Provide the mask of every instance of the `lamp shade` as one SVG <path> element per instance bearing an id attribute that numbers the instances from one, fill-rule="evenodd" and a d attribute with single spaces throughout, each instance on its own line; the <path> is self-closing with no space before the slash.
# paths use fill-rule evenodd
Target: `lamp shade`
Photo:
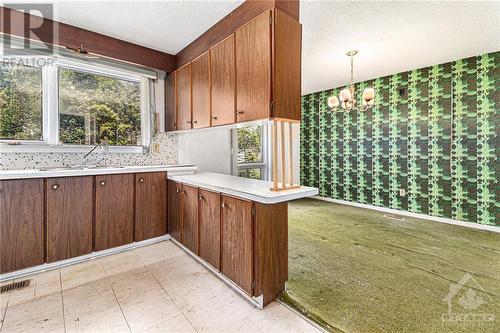
<path id="1" fill-rule="evenodd" d="M 365 90 L 364 88 L 363 94 L 362 96 L 364 101 L 369 102 L 373 100 L 374 100 L 375 95 L 375 91 L 374 88 L 366 88 Z"/>
<path id="2" fill-rule="evenodd" d="M 337 97 L 335 96 L 330 96 L 327 101 L 330 108 L 334 108 L 338 107 L 339 103 L 339 101 Z"/>
<path id="3" fill-rule="evenodd" d="M 352 99 L 352 95 L 350 90 L 346 88 L 344 89 L 342 89 L 339 94 L 339 97 L 342 102 L 346 102 L 351 100 Z"/>

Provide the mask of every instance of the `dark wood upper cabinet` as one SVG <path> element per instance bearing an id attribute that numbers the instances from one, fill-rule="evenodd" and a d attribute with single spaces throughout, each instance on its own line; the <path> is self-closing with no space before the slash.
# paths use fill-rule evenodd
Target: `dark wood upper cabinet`
<path id="1" fill-rule="evenodd" d="M 135 241 L 140 241 L 151 238 L 161 236 L 166 234 L 166 225 L 167 185 L 166 172 L 152 172 L 148 173 L 135 173 Z"/>
<path id="2" fill-rule="evenodd" d="M 302 26 L 297 20 L 289 16 L 280 10 L 274 11 L 274 36 L 273 41 L 274 45 L 273 52 L 273 94 L 274 108 L 271 115 L 272 117 L 296 120 L 301 121 L 301 56 Z"/>
<path id="3" fill-rule="evenodd" d="M 221 224 L 220 215 L 221 204 L 220 199 L 220 194 L 218 193 L 200 189 L 199 192 L 199 256 L 218 269 L 220 269 L 220 222 Z"/>
<path id="4" fill-rule="evenodd" d="M 221 272 L 238 285 L 250 295 L 253 295 L 252 287 L 253 275 L 253 231 L 252 202 L 223 195 L 221 208 L 222 222 L 222 253 Z"/>
<path id="5" fill-rule="evenodd" d="M 210 100 L 210 59 L 209 52 L 207 51 L 191 63 L 192 91 L 192 98 L 193 128 L 202 128 L 210 126 L 210 109 L 211 105 Z"/>
<path id="6" fill-rule="evenodd" d="M 271 30 L 272 26 L 271 15 L 271 10 L 266 12 L 250 22 L 235 32 L 236 68 L 236 118 L 237 122 L 249 121 L 253 120 L 269 118 L 270 114 L 271 98 Z"/>
<path id="7" fill-rule="evenodd" d="M 176 79 L 175 81 L 176 72 L 171 72 L 173 73 L 168 74 L 165 80 L 165 108 L 166 112 L 165 121 L 165 131 L 173 131 L 177 130 L 177 113 L 176 90 Z"/>
<path id="8" fill-rule="evenodd" d="M 44 262 L 44 237 L 43 233 L 44 227 L 43 207 L 44 203 L 44 181 L 41 179 L 27 179 L 23 180 L 6 180 L 0 181 L 0 272 L 5 273 L 41 264 Z"/>
<path id="9" fill-rule="evenodd" d="M 95 243 L 94 247 L 96 251 L 103 250 L 127 244 L 133 242 L 134 212 L 134 174 L 120 174 L 116 175 L 100 175 L 95 177 L 95 185 L 96 189 L 95 196 Z"/>
<path id="10" fill-rule="evenodd" d="M 235 122 L 235 96 L 236 92 L 235 73 L 236 75 L 235 59 L 234 34 L 231 35 L 210 49 L 210 64 L 211 86 L 211 125 L 216 126 L 220 125 L 231 124 Z"/>
<path id="11" fill-rule="evenodd" d="M 182 184 L 172 181 L 168 181 L 168 226 L 167 230 L 171 237 L 180 242 L 181 240 L 181 198 Z"/>
<path id="12" fill-rule="evenodd" d="M 182 209 L 181 226 L 182 230 L 181 232 L 182 244 L 195 253 L 198 254 L 198 188 L 182 184 Z"/>
<path id="13" fill-rule="evenodd" d="M 75 177 L 53 178 L 47 179 L 46 196 L 46 205 L 47 227 L 46 225 L 47 262 L 53 262 L 87 254 L 92 252 L 93 202 L 93 176 L 87 176 L 85 177 Z"/>
<path id="14" fill-rule="evenodd" d="M 191 62 L 189 64 L 183 67 L 176 72 L 177 104 L 177 130 L 186 130 L 192 128 L 192 101 L 191 68 Z"/>

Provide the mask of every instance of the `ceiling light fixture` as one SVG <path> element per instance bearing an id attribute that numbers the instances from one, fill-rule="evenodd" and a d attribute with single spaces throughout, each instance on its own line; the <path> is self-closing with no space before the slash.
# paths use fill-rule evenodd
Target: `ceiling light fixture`
<path id="1" fill-rule="evenodd" d="M 351 63 L 350 82 L 349 86 L 341 90 L 338 97 L 336 96 L 330 96 L 327 101 L 329 108 L 333 111 L 340 111 L 339 103 L 343 109 L 348 112 L 352 111 L 365 111 L 374 105 L 375 92 L 374 88 L 365 88 L 362 95 L 362 106 L 356 106 L 355 92 L 353 76 L 353 64 L 354 56 L 359 52 L 356 50 L 351 50 L 345 54 L 350 57 Z"/>

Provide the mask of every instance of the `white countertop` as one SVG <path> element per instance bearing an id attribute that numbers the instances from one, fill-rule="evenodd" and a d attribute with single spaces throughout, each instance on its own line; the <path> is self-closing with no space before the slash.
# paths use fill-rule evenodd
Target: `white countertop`
<path id="1" fill-rule="evenodd" d="M 25 170 L 0 170 L 0 180 L 18 179 L 37 178 L 51 178 L 60 177 L 83 176 L 91 175 L 114 174 L 134 173 L 151 172 L 157 172 L 166 171 L 170 174 L 175 175 L 192 174 L 197 171 L 197 167 L 193 165 L 152 165 L 150 166 L 134 166 L 112 167 L 106 167 L 82 169 L 46 170 L 41 169 Z"/>
<path id="2" fill-rule="evenodd" d="M 318 194 L 319 190 L 316 188 L 302 186 L 299 188 L 281 191 L 270 191 L 271 182 L 244 178 L 216 173 L 203 172 L 190 175 L 176 175 L 168 174 L 168 179 L 209 190 L 239 197 L 253 201 L 267 204 L 271 204 L 289 201 L 305 197 L 310 197 Z"/>

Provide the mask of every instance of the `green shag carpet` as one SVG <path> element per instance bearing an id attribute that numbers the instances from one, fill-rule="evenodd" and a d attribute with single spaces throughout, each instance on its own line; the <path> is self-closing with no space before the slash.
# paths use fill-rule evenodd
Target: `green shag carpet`
<path id="1" fill-rule="evenodd" d="M 500 234 L 430 221 L 416 219 L 398 216 L 384 217 L 385 213 L 310 199 L 304 199 L 289 203 L 289 278 L 286 291 L 282 296 L 282 300 L 306 314 L 328 330 L 334 332 L 412 332 L 500 332 Z M 450 295 L 450 284 L 455 284 Z M 445 298 L 449 295 L 450 302 Z"/>

